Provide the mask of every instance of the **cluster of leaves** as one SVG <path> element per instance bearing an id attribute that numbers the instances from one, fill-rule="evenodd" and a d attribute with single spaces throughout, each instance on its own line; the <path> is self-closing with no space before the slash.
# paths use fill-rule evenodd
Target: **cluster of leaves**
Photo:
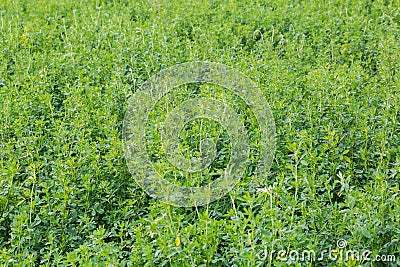
<path id="1" fill-rule="evenodd" d="M 147 138 L 148 152 L 151 156 L 151 160 L 159 173 L 164 173 L 164 178 L 175 184 L 185 186 L 203 186 L 222 177 L 225 169 L 230 161 L 231 149 L 232 144 L 228 133 L 218 122 L 200 117 L 185 124 L 180 132 L 179 139 L 179 150 L 187 160 L 201 157 L 202 153 L 201 148 L 201 142 L 207 138 L 215 141 L 216 147 L 211 149 L 215 149 L 215 159 L 210 162 L 210 166 L 203 172 L 190 172 L 183 170 L 177 168 L 170 163 L 165 155 L 162 137 L 160 130 L 165 128 L 165 121 L 167 116 L 174 113 L 174 108 L 180 105 L 185 105 L 187 100 L 198 98 L 212 98 L 222 105 L 227 105 L 231 106 L 242 122 L 247 132 L 249 140 L 250 151 L 248 168 L 247 173 L 243 179 L 249 181 L 248 177 L 253 175 L 255 169 L 259 158 L 258 152 L 260 135 L 258 129 L 258 124 L 256 119 L 249 108 L 244 101 L 233 93 L 219 86 L 207 84 L 194 83 L 177 88 L 159 100 L 149 114 L 148 130 L 146 136 Z"/>
<path id="2" fill-rule="evenodd" d="M 105 0 L 77 1 L 11 0 L 0 3 L 0 266 L 106 266 L 117 265 L 148 266 L 282 266 L 287 265 L 370 266 L 371 262 L 324 259 L 318 262 L 285 262 L 274 257 L 263 257 L 265 250 L 335 250 L 337 239 L 345 239 L 352 250 L 372 250 L 371 256 L 393 254 L 400 260 L 400 196 L 399 192 L 400 152 L 400 2 L 395 0 L 318 1 L 209 1 L 158 0 L 154 1 Z M 207 60 L 222 63 L 239 69 L 259 84 L 274 113 L 277 131 L 276 157 L 270 176 L 265 178 L 262 192 L 249 190 L 244 182 L 224 198 L 205 207 L 178 208 L 165 205 L 148 197 L 134 182 L 125 165 L 121 142 L 121 131 L 126 102 L 145 80 L 162 69 L 182 62 Z M 193 139 L 182 140 L 183 145 L 194 149 L 203 135 L 194 133 L 199 125 L 195 123 L 185 130 Z M 210 137 L 224 136 L 224 131 L 209 123 Z"/>

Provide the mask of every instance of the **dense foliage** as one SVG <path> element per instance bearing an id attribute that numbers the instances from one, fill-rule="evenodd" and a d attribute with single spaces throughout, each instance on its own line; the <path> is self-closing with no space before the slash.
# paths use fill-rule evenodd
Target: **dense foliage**
<path id="1" fill-rule="evenodd" d="M 376 266 L 399 265 L 400 257 L 400 112 L 400 0 L 315 1 L 287 0 L 272 1 L 166 0 L 139 1 L 119 0 L 58 1 L 54 0 L 0 0 L 0 266 L 124 266 L 261 266 L 265 265 L 284 266 L 290 263 L 296 266 Z M 166 205 L 149 197 L 137 186 L 127 169 L 123 155 L 121 131 L 127 100 L 150 76 L 165 68 L 179 63 L 198 60 L 219 62 L 238 69 L 259 84 L 274 114 L 277 133 L 276 157 L 269 176 L 264 179 L 260 190 L 249 187 L 246 179 L 224 198 L 205 207 L 181 208 Z M 336 248 L 339 239 L 346 240 L 348 250 L 372 250 L 371 259 L 378 255 L 397 255 L 397 262 L 371 262 L 354 259 L 325 258 L 315 262 L 286 260 L 266 256 L 266 251 L 313 250 L 317 252 Z M 199 141 L 198 123 L 186 128 L 187 144 Z M 205 128 L 210 133 L 223 130 L 207 121 Z M 157 110 L 162 113 L 165 106 L 160 104 Z"/>

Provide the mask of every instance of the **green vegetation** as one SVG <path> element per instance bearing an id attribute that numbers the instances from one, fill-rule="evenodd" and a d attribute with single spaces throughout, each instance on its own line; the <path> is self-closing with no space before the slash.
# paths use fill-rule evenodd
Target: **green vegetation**
<path id="1" fill-rule="evenodd" d="M 99 0 L 78 1 L 34 0 L 0 0 L 0 266 L 206 266 L 310 266 L 400 266 L 400 0 L 318 0 L 314 1 L 288 0 L 269 1 Z M 236 68 L 259 84 L 274 114 L 277 133 L 276 157 L 269 176 L 264 179 L 258 190 L 249 185 L 249 177 L 245 177 L 235 189 L 223 198 L 204 207 L 184 208 L 169 206 L 147 196 L 131 177 L 124 159 L 122 145 L 122 124 L 128 98 L 152 75 L 169 66 L 188 61 L 214 61 Z M 318 261 L 287 261 L 266 255 L 265 251 L 314 250 L 318 256 L 322 250 L 336 249 L 339 238 L 347 241 L 347 249 L 372 252 L 370 258 L 375 259 L 376 255 L 395 255 L 397 260 L 390 263 L 326 257 Z M 219 138 L 218 148 L 229 154 L 229 140 L 225 131 L 209 121 L 195 121 L 182 131 L 182 146 L 188 148 L 187 157 L 195 156 L 201 137 Z M 243 118 L 252 133 L 253 162 L 257 159 L 257 131 L 250 112 L 244 108 Z M 156 123 L 174 105 L 174 101 L 158 104 L 151 120 Z M 160 149 L 159 133 L 149 125 L 149 151 Z M 189 90 L 185 97 L 210 93 L 210 88 Z M 218 172 L 227 162 L 222 155 L 212 170 Z M 196 177 L 190 183 L 203 184 L 202 177 Z M 224 95 L 223 89 L 217 87 L 212 93 Z M 234 99 L 227 91 L 224 99 Z M 236 108 L 244 105 L 238 99 Z"/>

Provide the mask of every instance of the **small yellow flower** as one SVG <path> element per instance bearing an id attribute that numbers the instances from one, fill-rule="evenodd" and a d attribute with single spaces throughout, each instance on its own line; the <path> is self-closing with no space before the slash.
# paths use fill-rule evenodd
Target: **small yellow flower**
<path id="1" fill-rule="evenodd" d="M 180 244 L 180 238 L 178 235 L 175 240 L 176 247 L 177 246 L 181 245 Z"/>
<path id="2" fill-rule="evenodd" d="M 18 42 L 22 45 L 26 44 L 28 39 L 27 35 L 24 33 L 21 35 L 20 42 Z"/>

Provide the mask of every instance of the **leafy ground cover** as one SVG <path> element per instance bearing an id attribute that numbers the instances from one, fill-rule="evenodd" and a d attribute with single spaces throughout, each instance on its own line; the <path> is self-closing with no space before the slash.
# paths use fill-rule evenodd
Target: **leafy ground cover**
<path id="1" fill-rule="evenodd" d="M 114 0 L 81 1 L 1 0 L 0 8 L 0 266 L 287 266 L 400 266 L 400 197 L 399 193 L 400 151 L 400 2 L 395 0 L 317 1 L 203 1 L 164 0 L 142 1 Z M 127 101 L 150 76 L 167 67 L 187 61 L 208 61 L 219 62 L 238 69 L 259 84 L 274 114 L 277 134 L 276 156 L 269 176 L 264 178 L 257 190 L 249 185 L 247 176 L 225 197 L 204 207 L 184 208 L 169 206 L 149 197 L 135 183 L 127 169 L 123 155 L 121 131 Z M 221 150 L 229 151 L 229 143 L 224 131 L 210 121 L 203 124 L 195 121 L 182 132 L 184 146 L 189 149 L 187 157 L 196 156 L 194 150 L 206 133 L 213 138 L 220 136 Z M 371 251 L 371 260 L 339 257 L 348 250 Z M 157 132 L 149 127 L 149 151 L 160 149 Z M 211 89 L 183 88 L 187 97 L 209 93 Z M 154 116 L 154 122 L 168 110 L 173 103 L 158 104 Z M 316 261 L 300 260 L 305 250 L 317 252 Z M 392 261 L 375 260 L 384 255 L 393 255 Z M 215 169 L 223 168 L 226 159 L 222 156 Z M 200 184 L 205 181 L 198 177 L 189 182 Z M 330 256 L 319 257 L 323 250 L 332 252 Z M 242 115 L 253 126 L 251 116 Z M 256 135 L 256 127 L 248 126 Z M 224 93 L 221 88 L 211 92 Z M 257 149 L 257 137 L 252 143 Z"/>

